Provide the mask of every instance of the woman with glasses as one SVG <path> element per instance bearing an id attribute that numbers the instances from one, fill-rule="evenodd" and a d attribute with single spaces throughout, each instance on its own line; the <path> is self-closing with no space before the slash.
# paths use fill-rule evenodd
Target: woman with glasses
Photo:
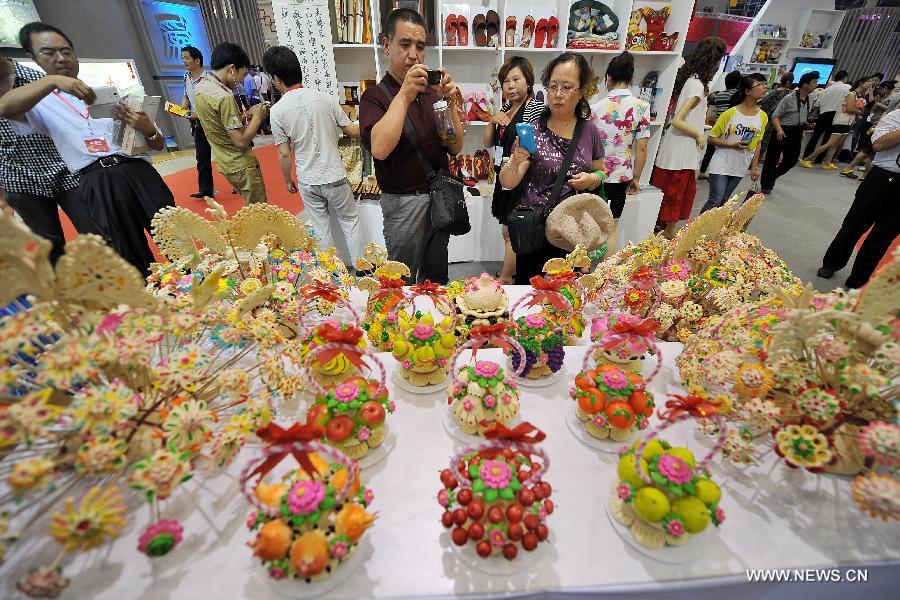
<path id="1" fill-rule="evenodd" d="M 511 158 L 500 172 L 500 183 L 510 190 L 523 183 L 523 192 L 518 204 L 540 208 L 547 214 L 560 202 L 578 193 L 596 190 L 602 185 L 604 153 L 600 133 L 596 127 L 587 121 L 591 111 L 587 99 L 593 92 L 593 72 L 583 56 L 565 51 L 549 62 L 542 75 L 542 82 L 547 92 L 548 107 L 534 126 L 536 151 L 533 155 L 520 146 L 516 140 Z M 516 284 L 528 284 L 531 277 L 542 273 L 544 263 L 551 258 L 564 257 L 567 251 L 557 247 L 544 240 L 544 247 L 534 252 L 516 255 Z M 582 123 L 571 163 L 568 167 L 559 193 L 552 206 L 549 205 L 550 196 L 579 121 Z"/>
<path id="2" fill-rule="evenodd" d="M 665 236 L 671 239 L 677 231 L 678 222 L 689 219 L 696 192 L 696 170 L 706 143 L 704 132 L 706 105 L 705 100 L 709 93 L 708 84 L 717 71 L 726 49 L 725 41 L 717 37 L 710 37 L 701 41 L 689 52 L 675 78 L 672 97 L 677 98 L 671 125 L 663 136 L 650 182 L 664 193 L 657 221 L 657 230 L 663 230 Z"/>
<path id="3" fill-rule="evenodd" d="M 511 190 L 505 189 L 500 182 L 499 173 L 510 157 L 516 137 L 516 124 L 524 122 L 530 123 L 538 120 L 545 109 L 544 104 L 535 100 L 533 96 L 534 74 L 533 68 L 528 60 L 520 56 L 512 56 L 506 60 L 499 70 L 498 79 L 506 101 L 501 110 L 492 116 L 491 121 L 492 126 L 485 128 L 483 142 L 485 147 L 494 149 L 494 162 L 497 175 L 491 209 L 493 215 L 501 223 L 505 247 L 504 261 L 502 269 L 498 274 L 498 278 L 502 284 L 512 284 L 516 266 L 516 256 L 511 247 L 507 223 L 507 218 L 521 195 L 521 186 Z"/>
<path id="4" fill-rule="evenodd" d="M 760 176 L 759 160 L 761 155 L 760 142 L 768 122 L 768 116 L 757 105 L 767 91 L 767 80 L 762 74 L 755 73 L 743 76 L 737 90 L 732 97 L 732 107 L 728 109 L 718 118 L 709 135 L 708 142 L 717 147 L 709 166 L 709 197 L 701 212 L 722 206 L 731 195 L 746 173 L 749 165 L 751 179 L 756 182 Z"/>

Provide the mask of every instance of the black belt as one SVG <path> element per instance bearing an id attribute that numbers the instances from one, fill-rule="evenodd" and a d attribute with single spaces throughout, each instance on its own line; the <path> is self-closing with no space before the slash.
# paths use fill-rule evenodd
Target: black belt
<path id="1" fill-rule="evenodd" d="M 91 171 L 103 168 L 108 168 L 129 162 L 144 159 L 127 157 L 119 155 L 110 155 L 99 159 L 80 170 L 82 175 Z"/>

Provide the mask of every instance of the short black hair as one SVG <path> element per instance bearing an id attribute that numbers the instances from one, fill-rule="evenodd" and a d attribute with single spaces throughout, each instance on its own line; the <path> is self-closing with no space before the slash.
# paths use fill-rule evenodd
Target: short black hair
<path id="1" fill-rule="evenodd" d="M 188 45 L 188 46 L 183 47 L 181 51 L 189 53 L 190 57 L 195 60 L 199 60 L 202 65 L 203 59 L 203 55 L 201 51 L 197 48 L 193 46 Z"/>
<path id="2" fill-rule="evenodd" d="M 217 45 L 212 52 L 211 62 L 210 66 L 212 70 L 218 70 L 232 64 L 238 69 L 250 67 L 250 59 L 246 52 L 240 45 L 228 42 L 224 42 Z"/>
<path id="3" fill-rule="evenodd" d="M 541 80 L 545 89 L 548 87 L 554 70 L 557 66 L 571 62 L 575 63 L 579 71 L 579 90 L 585 91 L 594 78 L 594 73 L 587 60 L 582 54 L 567 51 L 557 55 L 548 63 L 543 72 Z M 583 95 L 575 109 L 576 116 L 586 120 L 590 117 L 591 111 L 588 101 Z M 543 112 L 542 118 L 545 123 L 550 111 L 548 102 Z"/>
<path id="4" fill-rule="evenodd" d="M 838 82 L 844 82 L 847 78 L 849 74 L 846 70 L 839 70 L 833 77 L 833 81 Z"/>
<path id="5" fill-rule="evenodd" d="M 55 33 L 66 39 L 70 47 L 74 49 L 74 45 L 69 37 L 62 31 L 56 27 L 42 22 L 29 22 L 20 29 L 18 36 L 19 45 L 30 54 L 34 54 L 31 43 L 31 34 L 38 33 L 50 32 Z"/>
<path id="6" fill-rule="evenodd" d="M 787 72 L 782 75 L 780 79 L 780 83 L 782 87 L 790 87 L 793 82 L 793 72 Z"/>
<path id="7" fill-rule="evenodd" d="M 611 59 L 607 67 L 605 75 L 611 78 L 613 84 L 626 83 L 631 83 L 634 73 L 634 57 L 630 52 L 625 51 Z"/>
<path id="8" fill-rule="evenodd" d="M 804 74 L 800 77 L 799 81 L 799 85 L 804 85 L 813 80 L 818 81 L 820 75 L 818 71 L 812 71 Z"/>
<path id="9" fill-rule="evenodd" d="M 265 51 L 263 58 L 263 62 L 264 70 L 271 75 L 280 78 L 286 85 L 291 86 L 302 83 L 302 73 L 301 66 L 297 57 L 293 50 L 285 46 L 274 46 Z"/>
<path id="10" fill-rule="evenodd" d="M 876 72 L 869 76 L 869 79 L 876 78 L 880 81 L 884 79 L 884 74 L 880 72 Z"/>
<path id="11" fill-rule="evenodd" d="M 417 12 L 408 8 L 398 8 L 392 10 L 387 17 L 385 34 L 391 39 L 395 35 L 397 22 L 405 22 L 420 26 L 427 30 L 426 22 L 422 16 Z"/>
<path id="12" fill-rule="evenodd" d="M 742 75 L 740 71 L 735 70 L 728 73 L 725 77 L 724 82 L 726 89 L 735 89 L 739 87 L 741 83 L 742 79 Z"/>

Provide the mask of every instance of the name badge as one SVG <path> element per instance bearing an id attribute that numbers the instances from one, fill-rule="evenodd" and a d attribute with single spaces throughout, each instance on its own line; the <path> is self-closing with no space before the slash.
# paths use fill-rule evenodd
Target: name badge
<path id="1" fill-rule="evenodd" d="M 92 154 L 111 151 L 107 139 L 106 138 L 97 136 L 99 137 L 87 137 L 83 138 L 84 143 L 87 151 Z"/>
<path id="2" fill-rule="evenodd" d="M 497 145 L 494 149 L 494 165 L 500 167 L 503 161 L 503 146 Z"/>

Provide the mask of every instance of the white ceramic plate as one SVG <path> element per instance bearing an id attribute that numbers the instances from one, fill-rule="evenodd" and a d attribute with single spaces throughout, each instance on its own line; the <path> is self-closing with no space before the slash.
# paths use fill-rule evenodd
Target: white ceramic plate
<path id="1" fill-rule="evenodd" d="M 417 386 L 413 385 L 397 371 L 396 371 L 393 378 L 393 384 L 405 391 L 413 394 L 424 395 L 431 394 L 445 390 L 448 387 L 450 380 L 449 374 L 442 383 L 426 386 Z"/>
<path id="2" fill-rule="evenodd" d="M 582 421 L 578 418 L 574 405 L 565 410 L 565 419 L 570 431 L 582 444 L 592 449 L 611 454 L 618 454 L 619 449 L 624 445 L 630 445 L 634 435 L 627 440 L 618 442 L 610 439 L 598 439 L 588 433 Z"/>
<path id="3" fill-rule="evenodd" d="M 376 448 L 371 450 L 357 462 L 363 470 L 374 466 L 383 460 L 394 448 L 397 442 L 397 435 L 394 430 L 390 430 L 382 444 Z"/>

